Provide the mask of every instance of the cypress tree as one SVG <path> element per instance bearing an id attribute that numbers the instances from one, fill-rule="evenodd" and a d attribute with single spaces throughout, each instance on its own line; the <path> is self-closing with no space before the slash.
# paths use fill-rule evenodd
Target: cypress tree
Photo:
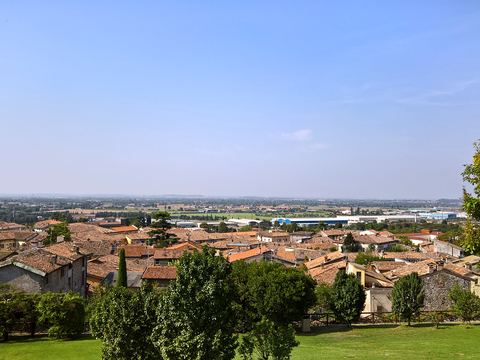
<path id="1" fill-rule="evenodd" d="M 125 249 L 121 248 L 119 256 L 119 264 L 117 282 L 117 286 L 126 287 L 127 287 L 127 273 L 125 255 Z"/>

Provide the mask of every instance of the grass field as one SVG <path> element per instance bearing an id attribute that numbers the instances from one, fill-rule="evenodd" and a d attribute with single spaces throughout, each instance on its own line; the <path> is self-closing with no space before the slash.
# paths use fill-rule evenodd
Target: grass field
<path id="1" fill-rule="evenodd" d="M 315 328 L 311 334 L 299 334 L 296 339 L 300 341 L 300 346 L 294 349 L 291 360 L 338 359 L 352 358 L 363 359 L 453 359 L 459 357 L 463 359 L 476 359 L 480 358 L 478 343 L 480 336 L 480 324 L 475 324 L 466 329 L 462 324 L 441 324 L 438 330 L 430 324 L 419 324 L 411 327 L 394 325 L 358 325 L 350 329 L 343 325 Z M 14 337 L 7 343 L 0 343 L 0 359 L 11 360 L 47 360 L 66 359 L 73 360 L 101 358 L 101 342 L 86 335 L 77 340 L 69 341 L 51 340 L 42 336 L 31 340 L 27 337 Z"/>
<path id="2" fill-rule="evenodd" d="M 101 341 L 93 339 L 90 335 L 84 335 L 78 339 L 70 341 L 57 340 L 53 340 L 47 337 L 39 337 L 31 338 L 27 336 L 10 336 L 10 340 L 6 343 L 0 342 L 0 360 L 62 360 L 67 359 L 72 360 L 83 359 L 87 360 L 94 359 L 96 360 L 101 359 Z"/>

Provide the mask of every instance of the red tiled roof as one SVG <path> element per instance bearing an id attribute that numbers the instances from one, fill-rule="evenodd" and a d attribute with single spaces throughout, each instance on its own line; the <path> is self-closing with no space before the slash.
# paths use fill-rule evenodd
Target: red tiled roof
<path id="1" fill-rule="evenodd" d="M 180 243 L 166 248 L 164 249 L 171 250 L 178 250 L 176 251 L 191 250 L 196 249 L 200 251 L 202 250 L 202 246 L 195 243 L 191 241 L 187 241 L 187 242 Z"/>
<path id="2" fill-rule="evenodd" d="M 165 248 L 166 249 L 156 249 L 154 255 L 154 259 L 178 259 L 182 256 L 184 252 L 182 251 Z M 187 251 L 188 253 L 192 253 L 194 251 Z"/>
<path id="3" fill-rule="evenodd" d="M 308 269 L 312 269 L 326 263 L 332 262 L 336 260 L 342 259 L 346 256 L 345 255 L 338 251 L 336 251 L 329 254 L 322 256 L 319 257 L 311 261 L 305 263 L 305 265 Z"/>
<path id="4" fill-rule="evenodd" d="M 371 264 L 379 271 L 388 271 L 403 267 L 407 265 L 405 262 L 399 261 L 400 262 L 394 261 L 375 261 Z"/>
<path id="5" fill-rule="evenodd" d="M 394 242 L 398 242 L 398 240 L 394 239 L 390 238 L 392 237 L 373 235 L 361 235 L 353 234 L 356 242 L 367 244 L 380 244 Z"/>
<path id="6" fill-rule="evenodd" d="M 55 255 L 61 256 L 72 261 L 74 261 L 81 258 L 81 257 L 90 255 L 92 254 L 85 251 L 85 250 L 69 242 L 62 242 L 46 246 L 42 248 L 45 251 Z"/>
<path id="7" fill-rule="evenodd" d="M 261 248 L 257 248 L 249 250 L 232 255 L 228 257 L 229 262 L 234 262 L 240 260 L 245 259 L 263 254 L 266 252 L 270 251 L 267 247 L 263 246 Z"/>
<path id="8" fill-rule="evenodd" d="M 149 266 L 145 271 L 142 277 L 142 279 L 161 280 L 161 279 L 166 280 L 175 280 L 177 271 L 176 267 L 160 266 Z"/>
<path id="9" fill-rule="evenodd" d="M 1 263 L 0 262 L 0 267 L 6 266 L 12 264 L 19 263 L 40 271 L 46 274 L 50 273 L 70 263 L 70 261 L 60 256 L 56 256 L 39 248 L 34 248 L 34 249 L 27 251 L 9 258 L 9 259 Z"/>
<path id="10" fill-rule="evenodd" d="M 400 278 L 413 272 L 417 272 L 419 276 L 427 276 L 429 273 L 429 265 L 431 264 L 437 269 L 439 264 L 438 262 L 432 259 L 421 261 L 404 267 L 393 270 L 383 274 L 386 277 L 391 280 L 395 281 Z M 458 276 L 465 277 L 463 268 L 459 268 L 458 270 L 456 266 L 448 266 L 448 263 L 446 267 L 444 264 L 443 270 L 437 270 L 439 271 L 445 271 L 456 274 Z"/>
<path id="11" fill-rule="evenodd" d="M 319 283 L 325 283 L 331 285 L 334 283 L 335 278 L 338 271 L 346 269 L 346 261 L 341 261 L 339 262 L 315 268 L 309 271 L 310 276 L 314 279 Z"/>
<path id="12" fill-rule="evenodd" d="M 113 227 L 112 230 L 116 232 L 125 232 L 138 231 L 138 229 L 134 226 L 122 226 L 118 227 Z"/>
<path id="13" fill-rule="evenodd" d="M 122 247 L 125 249 L 125 257 L 127 258 L 140 257 L 150 255 L 150 256 L 154 255 L 155 249 L 144 245 L 126 245 Z M 117 253 L 120 251 L 118 250 L 115 252 Z"/>

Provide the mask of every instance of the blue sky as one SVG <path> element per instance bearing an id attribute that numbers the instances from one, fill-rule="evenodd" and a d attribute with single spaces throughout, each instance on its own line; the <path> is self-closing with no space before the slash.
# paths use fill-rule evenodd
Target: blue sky
<path id="1" fill-rule="evenodd" d="M 0 152 L 2 156 L 0 193 L 134 194 L 182 194 L 340 198 L 460 198 L 462 165 L 472 161 L 472 143 L 480 137 L 480 3 L 476 1 L 365 1 L 361 2 L 277 1 L 189 1 L 78 1 L 19 1 L 0 4 Z"/>

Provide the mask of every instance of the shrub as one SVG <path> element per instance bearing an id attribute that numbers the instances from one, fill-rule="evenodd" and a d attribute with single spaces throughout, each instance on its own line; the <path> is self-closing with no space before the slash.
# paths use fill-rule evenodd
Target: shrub
<path id="1" fill-rule="evenodd" d="M 70 292 L 64 294 L 50 293 L 50 292 L 42 295 L 37 307 L 40 315 L 39 322 L 49 325 L 48 333 L 50 337 L 59 338 L 72 338 L 80 334 L 84 331 L 85 321 L 85 308 L 84 299 L 77 294 Z"/>
<path id="2" fill-rule="evenodd" d="M 329 305 L 335 316 L 339 320 L 347 323 L 348 327 L 353 322 L 358 321 L 364 308 L 366 295 L 363 287 L 353 274 L 347 274 L 343 270 L 338 272 L 331 290 L 331 296 Z"/>

